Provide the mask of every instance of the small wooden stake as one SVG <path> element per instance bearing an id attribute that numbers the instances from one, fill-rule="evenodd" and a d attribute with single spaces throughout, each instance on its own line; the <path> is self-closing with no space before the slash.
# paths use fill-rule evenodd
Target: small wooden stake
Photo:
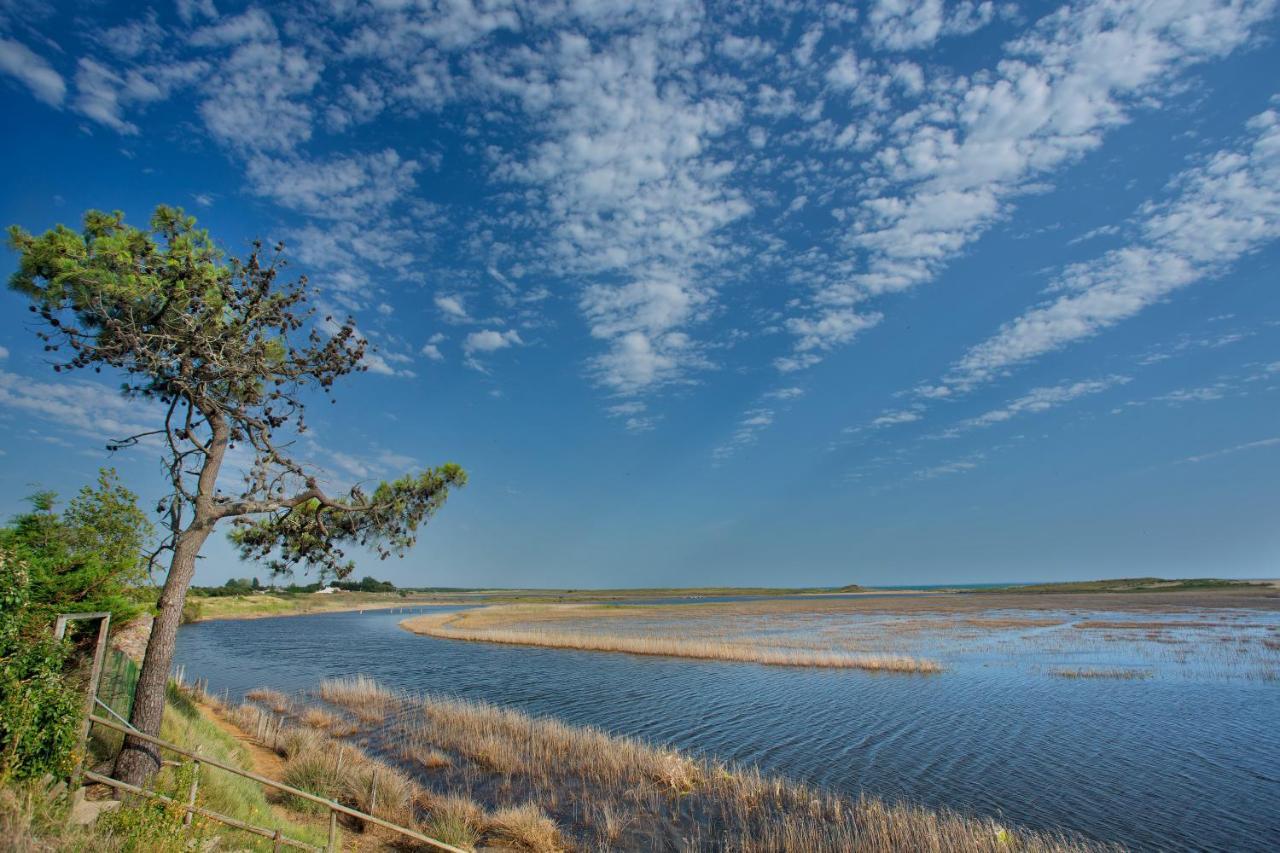
<path id="1" fill-rule="evenodd" d="M 194 806 L 196 802 L 199 783 L 199 778 L 201 765 L 200 760 L 197 758 L 193 760 L 193 776 L 189 792 L 188 801 L 188 806 Z M 190 827 L 193 818 L 194 812 L 189 809 L 184 816 L 184 826 Z M 198 746 L 196 750 L 197 756 L 200 751 Z"/>

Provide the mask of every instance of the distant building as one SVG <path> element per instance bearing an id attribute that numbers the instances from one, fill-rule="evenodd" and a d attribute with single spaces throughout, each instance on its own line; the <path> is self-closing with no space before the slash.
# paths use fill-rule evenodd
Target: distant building
<path id="1" fill-rule="evenodd" d="M 331 594 L 339 591 L 337 587 L 330 586 L 317 590 L 314 594 Z"/>

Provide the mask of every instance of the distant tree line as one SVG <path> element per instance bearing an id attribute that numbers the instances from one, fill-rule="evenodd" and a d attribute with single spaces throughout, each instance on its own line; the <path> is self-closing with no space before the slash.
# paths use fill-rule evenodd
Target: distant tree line
<path id="1" fill-rule="evenodd" d="M 295 584 L 263 586 L 257 577 L 251 578 L 231 578 L 220 586 L 191 586 L 191 594 L 208 597 L 219 597 L 247 595 L 266 590 L 288 594 L 315 593 L 327 585 L 319 582 L 302 585 Z M 327 584 L 345 591 L 372 592 L 395 592 L 398 588 L 391 582 L 367 576 L 358 581 L 340 580 Z"/>

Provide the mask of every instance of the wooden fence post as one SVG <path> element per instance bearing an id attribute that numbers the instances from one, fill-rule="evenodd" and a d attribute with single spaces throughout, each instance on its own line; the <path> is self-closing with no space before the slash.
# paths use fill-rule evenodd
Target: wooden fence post
<path id="1" fill-rule="evenodd" d="M 189 792 L 188 801 L 188 806 L 194 807 L 197 797 L 201 764 L 197 756 L 193 761 L 193 776 Z M 194 812 L 189 808 L 184 817 L 184 826 L 189 827 L 192 823 Z M 200 751 L 198 746 L 195 751 L 198 757 Z"/>
<path id="2" fill-rule="evenodd" d="M 331 808 L 329 811 L 329 829 L 327 853 L 337 853 L 338 849 L 337 842 L 337 812 Z"/>

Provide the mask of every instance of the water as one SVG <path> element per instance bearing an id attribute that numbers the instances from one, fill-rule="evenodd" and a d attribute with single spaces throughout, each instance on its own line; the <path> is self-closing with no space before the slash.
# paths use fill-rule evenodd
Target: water
<path id="1" fill-rule="evenodd" d="M 1138 680 L 1064 679 L 1047 675 L 1040 664 L 1011 666 L 997 645 L 979 643 L 945 660 L 946 673 L 920 676 L 779 667 L 455 642 L 411 635 L 398 627 L 402 613 L 366 612 L 201 623 L 181 629 L 177 658 L 189 677 L 206 677 L 211 690 L 233 695 L 263 684 L 287 691 L 313 690 L 324 677 L 365 673 L 395 688 L 481 699 L 742 762 L 851 794 L 865 793 L 990 816 L 1037 829 L 1064 828 L 1138 849 L 1273 850 L 1280 848 L 1280 683 L 1224 670 L 1167 666 L 1159 677 Z M 1250 614 L 1249 619 L 1276 622 L 1276 614 Z"/>

